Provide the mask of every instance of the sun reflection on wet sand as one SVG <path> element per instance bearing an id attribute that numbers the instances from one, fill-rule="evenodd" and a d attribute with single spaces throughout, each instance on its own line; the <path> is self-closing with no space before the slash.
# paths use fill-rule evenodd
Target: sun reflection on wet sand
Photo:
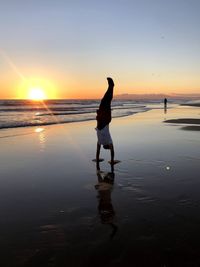
<path id="1" fill-rule="evenodd" d="M 46 138 L 46 134 L 45 133 L 44 128 L 39 127 L 35 129 L 35 133 L 38 133 L 39 142 L 40 146 L 40 151 L 43 152 L 45 151 Z"/>

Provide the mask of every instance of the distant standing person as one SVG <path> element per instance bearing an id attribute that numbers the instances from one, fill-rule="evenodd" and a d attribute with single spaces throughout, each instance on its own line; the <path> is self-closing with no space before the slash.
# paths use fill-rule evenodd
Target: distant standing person
<path id="1" fill-rule="evenodd" d="M 164 112 L 166 115 L 167 111 L 167 98 L 164 98 Z"/>
<path id="2" fill-rule="evenodd" d="M 113 93 L 114 83 L 112 79 L 113 78 L 108 77 L 107 79 L 108 83 L 108 88 L 105 94 L 102 99 L 98 110 L 97 111 L 97 117 L 96 115 L 97 125 L 96 129 L 97 133 L 97 137 L 98 141 L 97 142 L 96 161 L 99 162 L 99 158 L 101 146 L 102 144 L 104 149 L 109 149 L 111 154 L 111 164 L 114 164 L 114 148 L 112 139 L 110 134 L 109 127 L 109 123 L 110 123 L 112 119 L 111 112 L 111 102 L 113 97 Z"/>
<path id="3" fill-rule="evenodd" d="M 164 97 L 164 108 L 167 109 L 167 102 L 168 102 L 166 97 L 165 99 Z"/>

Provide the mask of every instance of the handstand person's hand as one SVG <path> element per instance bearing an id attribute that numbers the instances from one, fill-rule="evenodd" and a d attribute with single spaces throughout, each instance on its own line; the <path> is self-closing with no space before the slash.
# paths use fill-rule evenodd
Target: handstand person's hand
<path id="1" fill-rule="evenodd" d="M 112 78 L 108 77 L 107 76 L 108 85 L 110 86 L 114 86 L 114 83 Z"/>

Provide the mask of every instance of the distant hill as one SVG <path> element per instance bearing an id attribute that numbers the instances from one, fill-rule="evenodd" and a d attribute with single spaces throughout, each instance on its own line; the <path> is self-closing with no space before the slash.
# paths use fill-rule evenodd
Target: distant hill
<path id="1" fill-rule="evenodd" d="M 200 99 L 200 94 L 119 94 L 121 95 L 116 95 L 115 94 L 114 99 L 129 100 L 157 100 L 165 98 L 172 99 L 180 99 L 191 100 Z"/>

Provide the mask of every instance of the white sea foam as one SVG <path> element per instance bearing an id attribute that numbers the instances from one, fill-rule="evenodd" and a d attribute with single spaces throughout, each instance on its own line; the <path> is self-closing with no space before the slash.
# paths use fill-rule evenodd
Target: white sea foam
<path id="1" fill-rule="evenodd" d="M 83 121 L 94 120 L 96 119 L 96 111 L 98 108 L 100 101 L 98 100 L 50 100 L 43 102 L 45 103 L 26 100 L 0 100 L 0 129 L 31 126 L 46 125 L 62 123 L 66 123 Z M 135 101 L 131 100 L 129 101 L 112 100 L 112 114 L 113 118 L 132 115 L 133 114 L 146 111 L 153 108 L 152 103 L 148 108 L 148 103 Z M 157 100 L 155 108 L 160 105 Z"/>

